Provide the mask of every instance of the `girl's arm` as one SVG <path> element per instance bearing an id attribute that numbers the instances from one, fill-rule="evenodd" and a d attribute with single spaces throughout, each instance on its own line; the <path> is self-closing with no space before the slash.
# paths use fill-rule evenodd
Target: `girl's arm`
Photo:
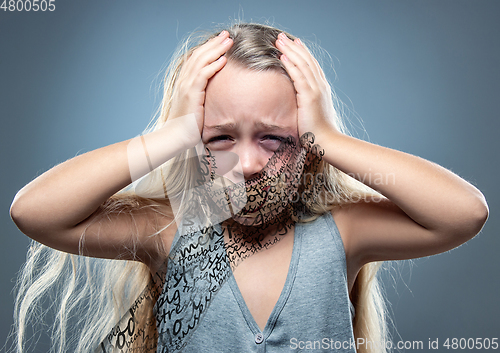
<path id="1" fill-rule="evenodd" d="M 89 152 L 71 159 L 47 171 L 20 190 L 15 197 L 10 210 L 11 217 L 22 232 L 43 244 L 62 251 L 79 254 L 79 246 L 82 235 L 85 231 L 83 254 L 87 256 L 139 260 L 148 263 L 159 261 L 157 243 L 151 235 L 172 221 L 171 217 L 160 217 L 159 214 L 172 214 L 168 206 L 158 212 L 138 208 L 131 213 L 117 212 L 101 218 L 101 206 L 114 194 L 151 169 L 160 165 L 187 148 L 194 146 L 200 139 L 203 122 L 204 91 L 209 79 L 226 64 L 226 57 L 221 57 L 233 43 L 225 32 L 196 49 L 184 64 L 177 83 L 170 116 L 165 127 L 141 138 L 124 141 Z M 176 227 L 169 227 L 161 236 L 168 251 Z M 93 222 L 97 216 L 99 221 Z"/>
<path id="2" fill-rule="evenodd" d="M 324 152 L 325 161 L 381 193 L 388 199 L 367 200 L 339 210 L 336 215 L 349 261 L 359 267 L 370 261 L 404 259 L 425 256 L 445 251 L 455 247 L 471 238 L 479 232 L 488 217 L 488 207 L 482 194 L 472 185 L 446 169 L 426 160 L 398 151 L 376 145 L 341 134 L 332 124 L 335 112 L 332 104 L 329 85 L 318 63 L 297 38 L 294 42 L 281 33 L 276 44 L 278 49 L 283 53 L 282 60 L 294 83 L 297 93 L 299 136 L 309 131 L 314 134 L 316 142 Z"/>
<path id="3" fill-rule="evenodd" d="M 110 258 L 132 259 L 133 255 L 128 249 L 136 249 L 136 259 L 148 262 L 148 256 L 156 247 L 152 237 L 147 236 L 164 226 L 172 219 L 161 219 L 154 213 L 149 211 L 131 210 L 131 212 L 113 213 L 106 217 L 101 217 L 101 206 L 114 194 L 131 183 L 131 167 L 142 164 L 130 160 L 129 156 L 145 154 L 143 146 L 132 139 L 98 149 L 73 158 L 49 170 L 28 184 L 17 193 L 10 209 L 11 217 L 22 232 L 35 240 L 55 249 L 78 255 L 80 250 L 87 256 Z M 178 141 L 170 146 L 154 146 L 156 150 L 161 150 L 164 162 L 187 147 Z M 183 133 L 176 125 L 160 130 L 164 138 L 172 141 Z M 84 247 L 79 249 L 80 240 L 85 230 Z M 163 214 L 172 214 L 166 205 Z M 151 143 L 151 137 L 145 134 L 144 138 Z"/>
<path id="4" fill-rule="evenodd" d="M 483 195 L 473 186 L 448 170 L 436 164 L 409 154 L 376 145 L 337 133 L 326 133 L 318 136 L 318 144 L 324 148 L 326 161 L 383 194 L 387 199 L 374 198 L 347 208 L 339 212 L 350 251 L 360 257 L 360 263 L 366 263 L 372 261 L 405 259 L 426 256 L 446 251 L 457 246 L 470 239 L 480 231 L 488 216 L 488 208 Z"/>

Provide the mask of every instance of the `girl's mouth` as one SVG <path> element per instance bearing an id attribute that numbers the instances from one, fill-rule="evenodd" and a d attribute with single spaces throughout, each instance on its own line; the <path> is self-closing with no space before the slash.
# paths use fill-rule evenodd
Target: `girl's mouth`
<path id="1" fill-rule="evenodd" d="M 257 212 L 263 207 L 267 200 L 268 196 L 268 191 L 270 188 L 270 186 L 268 185 L 262 189 L 265 193 L 266 191 L 266 195 L 264 198 L 261 202 L 260 205 L 256 208 L 254 210 L 245 212 L 245 214 L 252 214 Z"/>

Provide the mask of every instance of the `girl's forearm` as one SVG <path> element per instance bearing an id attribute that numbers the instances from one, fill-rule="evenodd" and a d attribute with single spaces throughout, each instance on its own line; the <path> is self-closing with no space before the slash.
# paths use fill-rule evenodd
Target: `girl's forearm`
<path id="1" fill-rule="evenodd" d="M 41 175 L 21 189 L 17 194 L 11 207 L 11 216 L 20 229 L 28 235 L 62 230 L 72 228 L 89 217 L 110 197 L 137 179 L 186 149 L 195 145 L 200 138 L 196 121 L 187 116 L 172 120 L 161 129 L 155 132 L 111 145 L 80 155 L 60 164 Z"/>
<path id="2" fill-rule="evenodd" d="M 436 164 L 415 156 L 402 152 L 370 143 L 332 131 L 328 131 L 323 135 L 317 136 L 316 143 L 323 147 L 325 161 L 379 192 L 398 206 L 411 218 L 416 222 L 427 229 L 448 234 L 459 232 L 470 233 L 474 235 L 478 232 L 488 214 L 488 209 L 484 197 L 479 190 L 455 174 Z"/>

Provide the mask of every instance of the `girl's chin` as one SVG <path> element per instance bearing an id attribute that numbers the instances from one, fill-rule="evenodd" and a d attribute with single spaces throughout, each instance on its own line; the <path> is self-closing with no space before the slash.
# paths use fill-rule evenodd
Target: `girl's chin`
<path id="1" fill-rule="evenodd" d="M 263 217 L 262 215 L 258 216 L 258 213 L 254 214 L 246 214 L 248 215 L 235 214 L 232 218 L 234 221 L 242 225 L 249 226 L 255 226 L 262 225 L 263 223 Z"/>
<path id="2" fill-rule="evenodd" d="M 282 209 L 274 209 L 266 213 L 260 212 L 258 211 L 253 213 L 249 213 L 245 214 L 241 212 L 235 214 L 230 218 L 234 221 L 244 226 L 263 226 L 268 223 L 276 224 L 278 218 L 283 216 L 288 213 L 289 209 L 287 207 Z"/>

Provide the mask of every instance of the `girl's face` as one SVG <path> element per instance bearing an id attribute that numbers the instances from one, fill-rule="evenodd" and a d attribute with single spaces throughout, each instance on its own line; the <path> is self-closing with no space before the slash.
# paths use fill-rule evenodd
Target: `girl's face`
<path id="1" fill-rule="evenodd" d="M 233 162 L 229 172 L 220 173 L 236 184 L 245 180 L 246 193 L 245 204 L 240 207 L 232 218 L 245 225 L 254 225 L 264 223 L 268 214 L 271 218 L 284 209 L 284 201 L 289 195 L 282 196 L 291 191 L 290 187 L 297 190 L 290 175 L 296 174 L 301 175 L 302 171 L 301 163 L 296 159 L 300 154 L 297 120 L 297 106 L 294 87 L 290 80 L 283 74 L 275 70 L 260 72 L 253 71 L 228 62 L 224 68 L 210 79 L 206 89 L 204 126 L 202 136 L 203 142 L 215 156 L 215 165 L 228 163 L 232 156 L 237 156 Z M 281 177 L 286 174 L 286 178 Z"/>

